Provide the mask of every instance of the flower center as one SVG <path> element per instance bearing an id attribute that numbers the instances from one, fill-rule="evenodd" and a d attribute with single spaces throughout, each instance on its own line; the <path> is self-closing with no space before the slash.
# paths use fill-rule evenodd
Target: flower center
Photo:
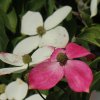
<path id="1" fill-rule="evenodd" d="M 27 54 L 22 57 L 23 58 L 23 62 L 26 64 L 28 64 L 32 61 L 32 57 L 31 59 L 30 55 Z"/>
<path id="2" fill-rule="evenodd" d="M 6 85 L 4 84 L 0 84 L 0 93 L 6 92 L 5 91 Z"/>
<path id="3" fill-rule="evenodd" d="M 39 26 L 37 29 L 37 33 L 41 36 L 44 34 L 45 34 L 46 31 L 43 26 Z"/>
<path id="4" fill-rule="evenodd" d="M 64 65 L 65 65 L 68 59 L 66 55 L 67 54 L 61 53 L 60 52 L 57 56 L 57 61 L 61 63 L 59 64 L 63 66 Z"/>

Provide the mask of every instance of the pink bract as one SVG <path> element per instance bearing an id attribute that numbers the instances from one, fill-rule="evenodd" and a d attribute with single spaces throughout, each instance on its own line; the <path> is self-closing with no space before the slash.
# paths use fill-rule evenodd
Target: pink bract
<path id="1" fill-rule="evenodd" d="M 78 45 L 75 43 L 69 43 L 66 47 L 65 49 L 60 49 L 62 48 L 55 49 L 55 50 L 52 54 L 50 58 L 49 60 L 48 58 L 48 60 L 41 63 L 35 66 L 36 67 L 32 69 L 29 74 L 29 84 L 30 88 L 35 89 L 44 90 L 49 89 L 53 87 L 64 77 L 65 77 L 66 81 L 67 81 L 69 86 L 73 91 L 78 92 L 89 92 L 89 89 L 92 82 L 93 78 L 92 72 L 88 65 L 82 61 L 78 60 L 72 60 L 72 58 L 76 58 L 85 56 L 91 54 L 88 50 L 83 47 Z M 65 65 L 61 65 L 61 62 L 58 62 L 57 58 L 59 54 L 59 53 L 63 53 L 68 59 L 67 58 L 66 63 L 63 64 Z"/>
<path id="2" fill-rule="evenodd" d="M 83 47 L 78 45 L 79 44 L 73 43 L 69 43 L 66 47 L 66 51 L 67 57 L 71 59 L 85 56 L 90 54 L 90 52 L 88 50 Z"/>
<path id="3" fill-rule="evenodd" d="M 44 62 L 39 64 L 34 68 L 32 69 L 29 75 L 29 80 L 30 88 L 35 89 L 43 90 L 48 89 L 49 89 L 54 86 L 56 85 L 54 84 L 57 84 L 63 77 L 64 73 L 63 72 L 63 68 L 58 64 L 60 63 L 52 62 L 52 63 L 48 61 L 49 62 Z"/>

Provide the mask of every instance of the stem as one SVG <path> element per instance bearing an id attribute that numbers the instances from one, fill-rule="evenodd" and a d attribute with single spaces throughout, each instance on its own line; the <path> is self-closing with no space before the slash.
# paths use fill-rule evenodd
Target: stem
<path id="1" fill-rule="evenodd" d="M 29 69 L 29 62 L 28 65 L 27 69 Z"/>
<path id="2" fill-rule="evenodd" d="M 42 95 L 39 90 L 37 90 L 38 94 L 44 99 L 42 100 L 46 100 Z"/>
<path id="3" fill-rule="evenodd" d="M 82 18 L 79 12 L 72 11 L 72 14 L 76 16 L 81 22 L 82 20 L 82 24 L 83 23 L 85 27 L 89 27 L 88 26 L 84 20 Z"/>
<path id="4" fill-rule="evenodd" d="M 72 11 L 72 14 L 80 18 L 80 16 L 79 12 Z"/>

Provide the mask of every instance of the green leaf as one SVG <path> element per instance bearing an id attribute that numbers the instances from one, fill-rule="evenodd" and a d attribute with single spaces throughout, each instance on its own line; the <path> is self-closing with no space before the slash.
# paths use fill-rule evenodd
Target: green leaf
<path id="1" fill-rule="evenodd" d="M 8 13 L 7 17 L 8 17 L 9 24 L 11 28 L 9 29 L 13 32 L 16 32 L 17 21 L 17 17 L 16 13 L 14 9 L 11 9 L 13 10 L 9 13 Z"/>
<path id="2" fill-rule="evenodd" d="M 100 71 L 98 72 L 96 72 L 94 76 L 94 80 L 91 87 L 91 91 L 94 90 L 100 90 Z"/>
<path id="3" fill-rule="evenodd" d="M 91 43 L 96 45 L 96 46 L 100 47 L 100 25 L 94 25 L 94 26 L 87 28 L 83 29 L 85 30 L 77 37 Z"/>
<path id="4" fill-rule="evenodd" d="M 5 32 L 4 18 L 2 15 L 2 11 L 0 9 L 0 52 L 3 51 L 5 51 L 8 43 L 8 38 Z M 0 64 L 3 68 L 4 65 L 5 64 L 0 61 Z"/>
<path id="5" fill-rule="evenodd" d="M 7 12 L 8 9 L 12 1 L 13 0 L 0 0 L 0 8 L 5 12 Z"/>
<path id="6" fill-rule="evenodd" d="M 56 6 L 55 5 L 55 0 L 48 0 L 48 15 L 51 15 L 53 12 Z"/>
<path id="7" fill-rule="evenodd" d="M 36 11 L 40 10 L 44 5 L 46 1 L 47 0 L 30 0 L 27 5 L 29 9 L 29 10 Z"/>
<path id="8" fill-rule="evenodd" d="M 82 14 L 80 14 L 85 24 L 89 26 L 92 24 L 92 19 L 91 19 L 89 14 L 84 11 L 79 12 Z"/>
<path id="9" fill-rule="evenodd" d="M 72 12 L 70 12 L 66 18 L 67 21 L 71 21 L 73 17 L 72 14 Z"/>
<path id="10" fill-rule="evenodd" d="M 39 90 L 41 94 L 43 94 L 48 95 L 49 93 L 49 91 L 47 90 Z"/>
<path id="11" fill-rule="evenodd" d="M 90 67 L 94 67 L 97 66 L 98 62 L 100 62 L 100 57 L 98 57 L 88 65 L 92 66 Z"/>
<path id="12" fill-rule="evenodd" d="M 0 51 L 2 51 L 6 50 L 6 49 L 8 42 L 8 38 L 5 32 L 4 22 L 2 16 L 0 16 Z"/>
<path id="13" fill-rule="evenodd" d="M 8 16 L 1 8 L 0 10 L 0 14 L 2 18 L 4 24 L 10 31 L 14 32 L 16 29 L 16 28 L 14 30 L 14 27 L 16 27 L 17 24 L 17 18 L 16 18 L 14 13 L 13 12 L 12 10 L 9 14 L 8 12 Z M 13 25 L 14 25 L 14 26 L 13 26 Z"/>
<path id="14" fill-rule="evenodd" d="M 89 50 L 90 50 L 89 46 L 87 42 L 87 41 L 81 39 L 76 37 L 74 37 L 73 42 L 79 43 L 80 44 Z"/>
<path id="15" fill-rule="evenodd" d="M 0 13 L 0 52 L 3 51 L 5 51 L 8 43 L 8 38 L 5 32 L 4 20 L 3 19 Z M 0 62 L 0 66 L 3 67 L 4 65 L 4 64 L 1 60 Z"/>

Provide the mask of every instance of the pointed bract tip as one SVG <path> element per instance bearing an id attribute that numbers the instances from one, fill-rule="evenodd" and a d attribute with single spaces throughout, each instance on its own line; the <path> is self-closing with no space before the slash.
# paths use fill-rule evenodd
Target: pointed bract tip
<path id="1" fill-rule="evenodd" d="M 84 90 L 84 92 L 89 93 L 90 92 L 89 88 L 88 88 Z"/>

